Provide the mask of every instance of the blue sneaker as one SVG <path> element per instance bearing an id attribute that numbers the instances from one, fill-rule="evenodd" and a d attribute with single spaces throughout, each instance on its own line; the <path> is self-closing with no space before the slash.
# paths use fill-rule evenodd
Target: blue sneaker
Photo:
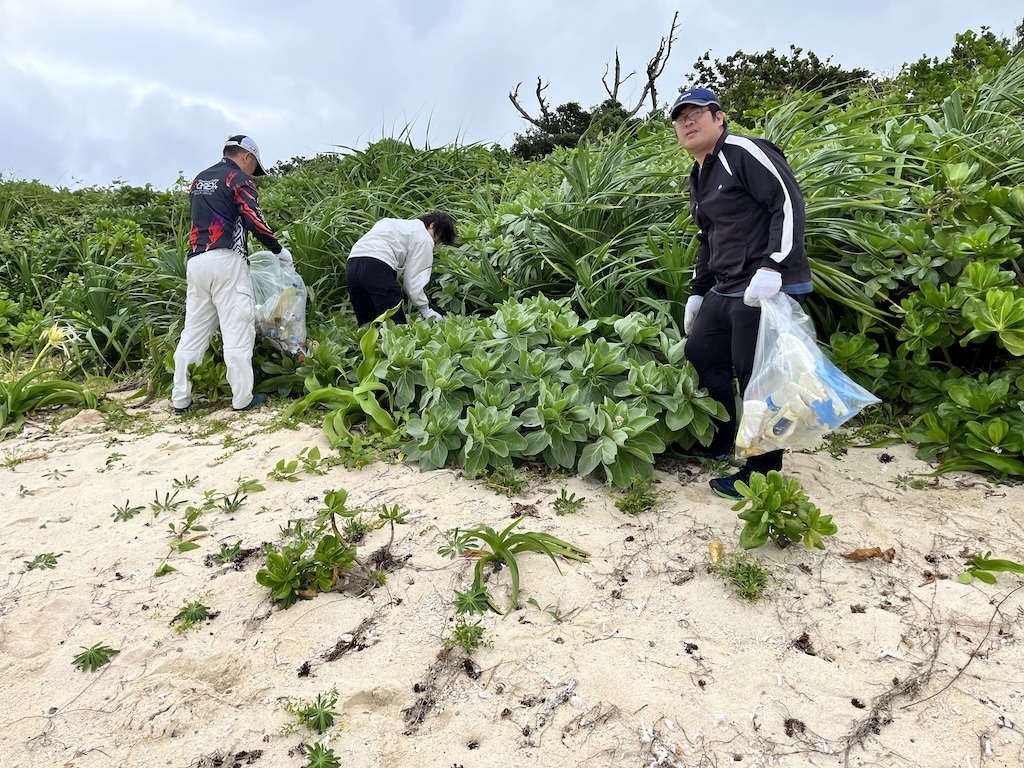
<path id="1" fill-rule="evenodd" d="M 248 411 L 258 408 L 264 404 L 266 400 L 266 395 L 262 394 L 255 394 L 249 404 L 243 408 L 233 409 L 237 412 Z"/>
<path id="2" fill-rule="evenodd" d="M 731 500 L 738 501 L 743 500 L 743 496 L 736 490 L 735 484 L 738 480 L 748 485 L 752 471 L 747 469 L 743 469 L 730 476 L 712 479 L 709 483 L 710 487 L 718 496 Z"/>

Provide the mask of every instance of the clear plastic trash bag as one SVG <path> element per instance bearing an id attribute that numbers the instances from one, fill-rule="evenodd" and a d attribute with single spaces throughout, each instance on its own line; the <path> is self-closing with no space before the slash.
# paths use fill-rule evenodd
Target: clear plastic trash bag
<path id="1" fill-rule="evenodd" d="M 817 345 L 812 321 L 796 301 L 781 292 L 761 303 L 761 315 L 752 375 L 743 397 L 742 413 L 736 439 L 736 456 L 746 457 L 780 449 L 808 448 L 817 446 L 824 434 L 837 428 L 869 404 L 880 402 L 878 398 L 848 377 L 827 358 Z"/>
<path id="2" fill-rule="evenodd" d="M 256 316 L 256 328 L 258 337 L 267 339 L 274 346 L 292 358 L 303 360 L 306 354 L 306 330 L 305 319 L 307 290 L 302 279 L 292 265 L 283 265 L 274 254 L 268 251 L 260 251 L 249 255 Z"/>

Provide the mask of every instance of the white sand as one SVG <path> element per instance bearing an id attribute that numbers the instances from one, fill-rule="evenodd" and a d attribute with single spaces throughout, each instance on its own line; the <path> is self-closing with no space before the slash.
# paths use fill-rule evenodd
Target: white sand
<path id="1" fill-rule="evenodd" d="M 1024 562 L 1024 486 L 995 486 L 969 474 L 943 475 L 925 490 L 899 486 L 895 478 L 929 471 L 908 446 L 852 450 L 838 461 L 825 452 L 787 456 L 787 471 L 840 526 L 825 552 L 768 545 L 755 552 L 776 574 L 768 599 L 748 604 L 708 570 L 710 541 L 736 549 L 741 524 L 727 502 L 714 496 L 694 465 L 656 475 L 663 498 L 660 510 L 631 518 L 614 507 L 617 493 L 593 479 L 537 481 L 512 500 L 446 469 L 422 474 L 413 466 L 380 464 L 282 483 L 266 477 L 276 464 L 315 444 L 327 456 L 327 440 L 318 430 L 266 431 L 273 411 L 174 420 L 166 403 L 152 404 L 127 433 L 111 431 L 97 412 L 83 412 L 54 431 L 39 423 L 0 444 L 0 567 L 5 575 L 0 590 L 0 764 L 1 768 L 121 766 L 304 766 L 301 744 L 318 740 L 282 708 L 286 699 L 310 701 L 336 687 L 342 723 L 327 734 L 342 766 L 769 766 L 995 766 L 1024 764 L 1024 592 L 1021 577 L 1002 573 L 996 585 L 957 583 L 966 551 Z M 294 520 L 313 521 L 328 489 L 346 488 L 351 506 L 401 505 L 411 522 L 399 528 L 392 554 L 408 560 L 368 597 L 333 591 L 280 611 L 254 577 L 264 560 L 257 552 L 239 570 L 203 564 L 222 544 L 282 542 L 280 530 Z M 501 530 L 517 505 L 536 506 L 520 529 L 550 532 L 592 552 L 590 563 L 561 563 L 562 576 L 543 555 L 522 555 L 520 608 L 506 617 L 484 617 L 489 646 L 467 659 L 462 649 L 440 654 L 454 618 L 453 590 L 469 586 L 473 561 L 439 556 L 445 530 L 485 523 Z M 148 505 L 189 476 L 199 480 L 176 497 L 199 507 L 206 491 L 232 494 L 243 476 L 265 483 L 237 512 L 206 511 L 200 549 L 169 557 L 175 573 L 153 578 L 186 507 L 154 516 Z M 198 599 L 218 614 L 189 632 L 176 632 L 169 622 L 186 602 Z M 99 642 L 121 651 L 96 673 L 80 672 L 71 662 L 81 648 Z M 563 487 L 588 501 L 578 514 L 557 517 L 551 504 Z M 843 559 L 841 553 L 872 546 L 896 549 L 893 561 Z M 58 555 L 56 568 L 26 571 L 25 563 L 44 553 Z M 387 542 L 387 529 L 372 532 L 359 550 L 365 556 Z M 114 521 L 115 504 L 146 507 L 129 521 Z M 507 600 L 508 572 L 489 582 L 498 600 Z M 340 642 L 357 646 L 332 662 L 324 658 Z M 225 430 L 201 437 L 216 418 L 228 422 Z"/>

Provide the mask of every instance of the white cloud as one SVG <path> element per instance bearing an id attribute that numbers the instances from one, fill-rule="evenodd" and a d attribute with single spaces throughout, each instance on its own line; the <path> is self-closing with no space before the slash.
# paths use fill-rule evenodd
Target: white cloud
<path id="1" fill-rule="evenodd" d="M 588 108 L 606 98 L 600 78 L 618 50 L 624 72 L 638 71 L 619 94 L 632 107 L 643 85 L 643 71 L 678 8 L 680 33 L 659 88 L 663 102 L 685 81 L 695 60 L 708 49 L 718 59 L 735 52 L 787 51 L 791 43 L 844 66 L 891 72 L 923 55 L 945 57 L 957 33 L 987 25 L 1009 37 L 1021 18 L 1000 1 L 903 0 L 817 3 L 778 0 L 770 6 L 751 0 L 725 0 L 697 6 L 664 0 L 463 1 L 379 0 L 368 2 L 250 0 L 245 5 L 219 0 L 0 0 L 0 173 L 58 183 L 105 184 L 114 178 L 169 187 L 180 170 L 190 174 L 210 163 L 224 136 L 241 131 L 254 135 L 269 162 L 328 151 L 337 146 L 358 147 L 409 128 L 414 143 L 501 142 L 507 146 L 526 126 L 506 97 L 519 81 L 525 107 L 535 111 L 534 87 L 538 76 L 550 85 L 544 95 L 552 107 L 573 100 Z M 153 152 L 152 137 L 159 136 L 159 151 Z"/>

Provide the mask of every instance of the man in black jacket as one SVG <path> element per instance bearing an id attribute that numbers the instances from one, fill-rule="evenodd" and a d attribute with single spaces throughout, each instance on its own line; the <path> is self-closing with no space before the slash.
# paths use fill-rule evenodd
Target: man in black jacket
<path id="1" fill-rule="evenodd" d="M 729 419 L 720 425 L 708 450 L 709 455 L 726 457 L 734 444 L 738 420 L 732 380 L 735 375 L 742 393 L 751 377 L 760 316 L 760 302 L 782 291 L 801 301 L 812 291 L 811 273 L 804 246 L 804 203 L 802 193 L 782 152 L 768 140 L 729 134 L 717 96 L 708 89 L 692 88 L 681 93 L 669 113 L 680 145 L 696 160 L 689 180 L 692 216 L 699 228 L 697 258 L 684 315 L 684 331 L 687 335 L 686 356 L 699 375 L 700 385 L 725 406 Z M 710 484 L 715 493 L 732 500 L 741 498 L 734 485 L 738 479 L 748 483 L 751 473 L 782 469 L 781 449 L 749 458 L 744 469 L 731 476 L 713 479 Z"/>
<path id="2" fill-rule="evenodd" d="M 199 174 L 192 182 L 190 192 L 192 226 L 186 271 L 187 285 L 185 324 L 174 357 L 174 381 L 171 401 L 176 414 L 184 414 L 192 405 L 192 387 L 188 371 L 189 365 L 201 363 L 218 326 L 222 332 L 224 358 L 234 409 L 241 411 L 256 408 L 265 401 L 265 395 L 253 395 L 252 355 L 255 343 L 255 312 L 248 256 L 248 233 L 252 235 L 285 264 L 292 263 L 291 254 L 278 241 L 260 212 L 257 191 L 251 176 L 265 175 L 256 143 L 248 136 L 236 135 L 228 138 L 224 145 L 222 160 Z"/>

